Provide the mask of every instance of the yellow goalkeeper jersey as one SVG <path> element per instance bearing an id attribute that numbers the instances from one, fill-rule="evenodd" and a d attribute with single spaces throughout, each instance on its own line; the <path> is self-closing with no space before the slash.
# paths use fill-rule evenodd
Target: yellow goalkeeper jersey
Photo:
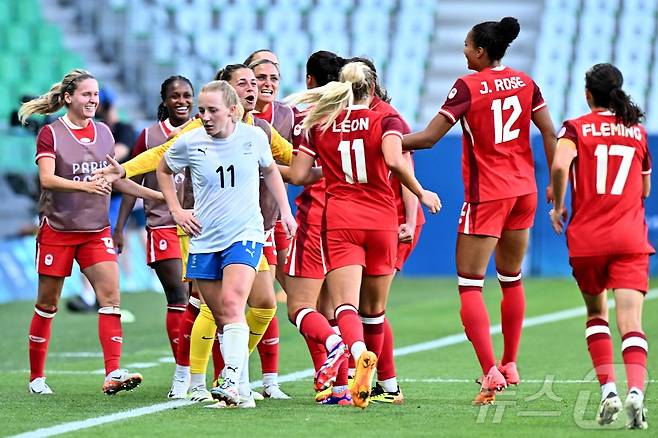
<path id="1" fill-rule="evenodd" d="M 175 136 L 162 145 L 149 149 L 123 164 L 126 174 L 126 178 L 144 174 L 155 171 L 164 154 L 183 133 L 196 129 L 203 128 L 203 122 L 199 119 L 194 119 Z M 292 145 L 284 138 L 270 125 L 271 133 L 271 140 L 270 145 L 272 154 L 275 161 L 285 165 L 290 165 L 292 160 Z M 254 125 L 254 119 L 252 114 L 248 114 L 245 123 L 250 125 Z"/>

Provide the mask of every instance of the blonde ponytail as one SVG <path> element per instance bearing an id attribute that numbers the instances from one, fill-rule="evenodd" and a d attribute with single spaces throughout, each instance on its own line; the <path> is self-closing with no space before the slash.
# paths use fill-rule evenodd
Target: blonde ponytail
<path id="1" fill-rule="evenodd" d="M 308 104 L 312 106 L 302 125 L 302 129 L 309 129 L 316 125 L 320 125 L 323 131 L 327 130 L 333 123 L 344 109 L 352 105 L 356 102 L 364 102 L 369 95 L 372 81 L 374 77 L 372 70 L 361 62 L 353 62 L 345 65 L 340 71 L 340 82 L 331 82 L 321 87 L 310 89 L 293 95 L 286 99 L 286 103 L 293 105 L 300 104 Z"/>
<path id="2" fill-rule="evenodd" d="M 22 124 L 26 124 L 28 118 L 34 114 L 51 114 L 59 110 L 66 105 L 64 98 L 65 93 L 72 95 L 81 81 L 85 79 L 95 79 L 93 75 L 87 71 L 82 69 L 74 69 L 67 74 L 59 83 L 54 84 L 48 92 L 34 99 L 22 104 L 18 112 L 18 118 Z"/>

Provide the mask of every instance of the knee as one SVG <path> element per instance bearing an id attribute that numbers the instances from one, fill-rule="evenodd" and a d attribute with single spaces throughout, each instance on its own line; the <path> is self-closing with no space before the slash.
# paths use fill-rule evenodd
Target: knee
<path id="1" fill-rule="evenodd" d="M 180 284 L 172 287 L 165 287 L 165 293 L 168 305 L 186 305 L 188 301 L 188 295 L 187 289 L 184 284 Z"/>
<path id="2" fill-rule="evenodd" d="M 639 315 L 629 314 L 618 314 L 617 317 L 617 323 L 618 329 L 621 335 L 631 332 L 638 331 L 642 331 L 641 319 Z"/>
<path id="3" fill-rule="evenodd" d="M 106 307 L 110 306 L 115 307 L 120 307 L 120 294 L 118 288 L 101 288 L 96 289 L 96 294 L 98 303 L 100 307 Z"/>

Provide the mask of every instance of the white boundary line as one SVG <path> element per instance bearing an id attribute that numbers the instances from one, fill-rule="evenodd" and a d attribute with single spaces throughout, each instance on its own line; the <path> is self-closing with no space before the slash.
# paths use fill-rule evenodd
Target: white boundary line
<path id="1" fill-rule="evenodd" d="M 88 419 L 61 424 L 15 435 L 9 438 L 35 438 L 48 437 L 89 428 L 121 420 L 147 415 L 174 408 L 190 405 L 196 403 L 188 400 L 176 400 L 115 413 Z M 462 343 L 467 340 L 463 332 L 434 340 L 396 349 L 393 354 L 398 357 L 424 351 L 446 347 Z M 568 309 L 528 318 L 524 322 L 525 328 L 556 322 L 586 315 L 584 306 L 579 307 Z M 283 383 L 310 377 L 314 375 L 314 369 L 307 369 L 280 376 L 279 382 Z M 651 289 L 646 297 L 646 301 L 658 298 L 658 289 Z M 502 330 L 501 325 L 491 326 L 491 334 L 500 334 Z M 262 387 L 262 381 L 253 381 L 252 387 Z M 612 299 L 609 303 L 610 310 L 616 306 Z M 467 382 L 471 381 L 463 379 Z"/>

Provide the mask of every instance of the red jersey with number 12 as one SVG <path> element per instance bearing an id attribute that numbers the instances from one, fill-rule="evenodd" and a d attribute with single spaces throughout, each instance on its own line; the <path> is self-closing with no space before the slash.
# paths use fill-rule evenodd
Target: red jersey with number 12
<path id="1" fill-rule="evenodd" d="M 461 77 L 456 82 L 439 112 L 454 124 L 460 119 L 463 131 L 463 145 L 462 168 L 465 192 L 465 201 L 473 203 L 503 199 L 537 192 L 534 174 L 533 156 L 530 145 L 530 125 L 532 113 L 544 107 L 545 103 L 538 87 L 530 77 L 524 73 L 504 66 L 499 66 Z"/>
<path id="2" fill-rule="evenodd" d="M 648 149 L 645 129 L 640 125 L 626 127 L 610 112 L 594 112 L 565 122 L 558 136 L 573 141 L 576 145 L 576 156 L 571 167 L 572 206 L 571 218 L 566 231 L 569 255 L 573 257 L 636 253 L 654 253 L 648 240 L 644 206 L 642 197 L 643 187 L 643 175 L 651 173 L 651 157 Z"/>
<path id="3" fill-rule="evenodd" d="M 385 230 L 396 231 L 398 227 L 394 193 L 388 179 L 389 170 L 385 163 L 382 150 L 382 139 L 388 135 L 396 135 L 402 138 L 402 125 L 398 117 L 389 117 L 372 110 L 365 106 L 353 106 L 348 110 L 344 110 L 329 128 L 324 132 L 317 126 L 312 128 L 299 147 L 299 151 L 306 153 L 314 158 L 319 157 L 322 162 L 324 177 L 326 181 L 326 206 L 323 226 L 325 230 L 346 229 Z"/>

